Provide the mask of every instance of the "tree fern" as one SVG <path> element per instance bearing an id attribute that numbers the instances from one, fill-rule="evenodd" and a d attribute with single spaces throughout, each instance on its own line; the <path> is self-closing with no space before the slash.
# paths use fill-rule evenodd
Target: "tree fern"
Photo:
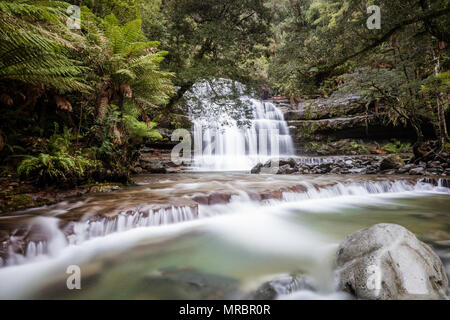
<path id="1" fill-rule="evenodd" d="M 104 87 L 114 88 L 109 104 L 117 104 L 122 114 L 121 119 L 123 123 L 122 128 L 127 132 L 129 140 L 138 140 L 137 137 L 146 137 L 160 140 L 161 136 L 154 128 L 146 113 L 150 107 L 167 103 L 174 90 L 172 82 L 173 74 L 168 72 L 161 71 L 159 67 L 167 52 L 156 52 L 160 42 L 154 41 L 148 41 L 142 32 L 142 21 L 138 19 L 121 26 L 113 14 L 106 16 L 103 22 L 103 32 L 106 39 L 103 52 L 107 52 L 109 56 L 101 65 L 102 76 L 110 83 Z M 141 122 L 138 118 L 142 118 L 146 122 Z M 126 94 L 122 91 L 126 88 Z"/>
<path id="2" fill-rule="evenodd" d="M 35 85 L 44 85 L 67 91 L 76 90 L 82 91 L 89 89 L 81 80 L 81 75 L 87 70 L 79 62 L 70 58 L 70 52 L 78 45 L 82 45 L 84 41 L 82 37 L 70 31 L 65 24 L 67 17 L 65 11 L 69 4 L 58 1 L 28 1 L 0 0 L 0 79 L 12 79 Z"/>

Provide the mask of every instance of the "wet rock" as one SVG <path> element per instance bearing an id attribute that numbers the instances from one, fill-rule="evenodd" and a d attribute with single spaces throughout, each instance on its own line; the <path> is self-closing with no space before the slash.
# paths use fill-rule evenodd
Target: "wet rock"
<path id="1" fill-rule="evenodd" d="M 231 198 L 231 194 L 221 193 L 213 193 L 209 196 L 209 200 L 208 204 L 210 205 L 221 204 L 225 204 L 229 203 Z"/>
<path id="2" fill-rule="evenodd" d="M 415 168 L 415 165 L 413 164 L 408 164 L 404 166 L 397 170 L 398 173 L 402 174 L 407 173 L 413 168 Z"/>
<path id="3" fill-rule="evenodd" d="M 135 167 L 133 167 L 130 169 L 133 174 L 140 174 L 144 171 L 143 170 L 141 167 L 137 166 Z"/>
<path id="4" fill-rule="evenodd" d="M 316 291 L 312 283 L 311 279 L 305 276 L 289 276 L 280 279 L 269 281 L 264 283 L 254 292 L 249 295 L 248 299 L 253 300 L 274 300 L 280 295 L 284 295 L 291 294 L 297 291 L 303 290 Z"/>
<path id="5" fill-rule="evenodd" d="M 99 184 L 101 185 L 96 185 L 92 186 L 89 190 L 89 193 L 106 193 L 119 190 L 121 189 L 120 186 L 116 185 L 112 185 L 106 184 L 107 185 Z"/>
<path id="6" fill-rule="evenodd" d="M 167 169 L 165 165 L 160 161 L 156 161 L 158 162 L 151 162 L 143 163 L 142 166 L 148 173 L 152 173 L 156 174 L 167 173 Z"/>
<path id="7" fill-rule="evenodd" d="M 262 163 L 259 163 L 251 169 L 251 174 L 257 174 L 261 173 L 261 171 L 264 166 Z"/>
<path id="8" fill-rule="evenodd" d="M 333 168 L 330 172 L 332 174 L 341 174 L 343 170 L 341 169 L 343 168 L 335 167 L 337 168 Z"/>
<path id="9" fill-rule="evenodd" d="M 416 236 L 402 226 L 391 224 L 378 224 L 368 228 L 357 231 L 349 236 L 340 244 L 337 254 L 337 275 L 341 289 L 350 293 L 360 299 L 378 299 L 382 300 L 401 299 L 445 299 L 448 286 L 448 281 L 443 264 L 439 258 L 428 245 L 418 240 Z"/>
<path id="10" fill-rule="evenodd" d="M 296 168 L 295 167 L 291 167 L 289 164 L 285 164 L 278 169 L 277 174 L 291 174 L 297 172 Z"/>
<path id="11" fill-rule="evenodd" d="M 405 164 L 403 160 L 400 156 L 396 155 L 390 155 L 382 160 L 380 164 L 380 170 L 387 170 L 394 169 L 398 169 L 404 166 L 405 166 Z"/>
<path id="12" fill-rule="evenodd" d="M 421 183 L 425 183 L 430 184 L 434 186 L 438 186 L 438 182 L 437 180 L 433 178 L 430 178 L 426 177 L 428 178 L 424 178 L 419 181 Z"/>
<path id="13" fill-rule="evenodd" d="M 427 166 L 431 168 L 436 168 L 441 167 L 441 162 L 439 161 L 432 161 L 428 163 Z"/>
<path id="14" fill-rule="evenodd" d="M 199 195 L 192 197 L 192 200 L 202 205 L 208 205 L 209 203 L 209 197 L 206 195 Z"/>
<path id="15" fill-rule="evenodd" d="M 343 97 L 339 97 L 319 99 L 310 100 L 301 102 L 293 108 L 290 105 L 284 112 L 284 116 L 286 120 L 302 120 L 323 119 L 337 117 L 342 117 L 362 113 L 365 109 L 365 102 L 357 95 L 350 95 Z"/>
<path id="16" fill-rule="evenodd" d="M 201 300 L 224 299 L 231 299 L 240 292 L 238 287 L 239 283 L 237 280 L 230 278 L 212 274 L 203 273 L 198 270 L 190 268 L 166 268 L 148 275 L 139 283 L 139 288 L 142 293 L 158 299 L 190 299 Z"/>
<path id="17" fill-rule="evenodd" d="M 415 167 L 417 168 L 412 168 L 409 172 L 410 175 L 423 175 L 425 173 L 425 169 L 422 167 Z"/>
<path id="18" fill-rule="evenodd" d="M 287 159 L 280 159 L 279 161 L 279 165 L 280 167 L 283 166 L 287 165 L 292 168 L 296 167 L 297 165 L 297 163 L 295 159 L 291 158 Z"/>

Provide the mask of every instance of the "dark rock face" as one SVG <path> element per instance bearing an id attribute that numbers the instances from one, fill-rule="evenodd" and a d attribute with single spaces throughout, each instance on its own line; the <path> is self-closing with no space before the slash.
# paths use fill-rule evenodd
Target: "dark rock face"
<path id="1" fill-rule="evenodd" d="M 273 101 L 282 111 L 290 129 L 290 133 L 294 141 L 298 154 L 325 155 L 356 154 L 364 154 L 359 150 L 346 150 L 351 148 L 344 146 L 334 146 L 342 140 L 351 139 L 363 140 L 367 143 L 377 141 L 389 140 L 393 138 L 409 140 L 415 134 L 411 128 L 397 127 L 388 124 L 383 120 L 385 107 L 372 104 L 368 105 L 359 95 L 349 95 L 342 97 L 331 97 L 304 101 L 297 104 L 292 104 L 287 101 Z M 375 147 L 376 143 L 370 146 Z"/>
<path id="2" fill-rule="evenodd" d="M 418 240 L 416 236 L 401 226 L 390 224 L 379 224 L 356 232 L 347 237 L 340 245 L 337 252 L 336 272 L 340 288 L 358 298 L 363 299 L 395 300 L 400 299 L 447 299 L 446 293 L 448 288 L 448 280 L 442 262 L 429 246 Z"/>
<path id="3" fill-rule="evenodd" d="M 326 119 L 336 117 L 340 117 L 358 114 L 365 111 L 365 107 L 364 103 L 360 101 L 360 96 L 356 95 L 349 95 L 349 96 L 340 98 L 318 99 L 300 102 L 299 104 L 288 109 L 285 113 L 285 120 L 311 120 Z"/>
<path id="4" fill-rule="evenodd" d="M 184 163 L 180 165 L 177 165 L 172 162 L 171 155 L 171 151 L 174 146 L 173 144 L 169 144 L 165 146 L 160 146 L 157 148 L 145 147 L 140 150 L 140 155 L 137 164 L 130 170 L 135 174 L 142 174 L 146 173 L 155 174 L 174 173 L 184 171 L 189 165 L 188 163 Z"/>

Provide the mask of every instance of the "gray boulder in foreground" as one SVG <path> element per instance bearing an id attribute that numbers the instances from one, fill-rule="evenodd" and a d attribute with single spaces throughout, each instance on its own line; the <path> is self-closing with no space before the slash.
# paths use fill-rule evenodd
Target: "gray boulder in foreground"
<path id="1" fill-rule="evenodd" d="M 378 224 L 368 228 L 357 231 L 349 236 L 340 244 L 337 254 L 337 269 L 336 273 L 339 283 L 340 289 L 348 292 L 360 299 L 394 300 L 399 299 L 445 299 L 448 286 L 448 281 L 443 264 L 440 259 L 429 246 L 417 239 L 415 235 L 402 226 L 391 224 Z"/>

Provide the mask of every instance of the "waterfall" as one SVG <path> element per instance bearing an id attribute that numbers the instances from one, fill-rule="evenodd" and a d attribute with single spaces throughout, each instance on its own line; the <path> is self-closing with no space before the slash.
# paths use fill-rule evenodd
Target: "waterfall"
<path id="1" fill-rule="evenodd" d="M 222 105 L 207 98 L 210 93 L 209 84 L 201 83 L 196 89 L 196 97 L 200 96 L 200 100 L 203 105 L 203 114 L 192 116 L 194 127 L 194 153 L 193 166 L 196 170 L 219 171 L 248 171 L 257 163 L 280 157 L 294 156 L 294 148 L 292 139 L 289 134 L 289 129 L 282 113 L 273 103 L 260 101 L 244 95 L 237 98 L 250 109 L 251 116 L 246 119 L 242 116 L 248 123 L 241 126 L 231 113 L 236 111 L 232 110 L 234 103 L 230 101 L 222 101 Z M 230 92 L 229 88 L 221 89 L 224 96 Z M 210 111 L 213 115 L 206 114 Z"/>

